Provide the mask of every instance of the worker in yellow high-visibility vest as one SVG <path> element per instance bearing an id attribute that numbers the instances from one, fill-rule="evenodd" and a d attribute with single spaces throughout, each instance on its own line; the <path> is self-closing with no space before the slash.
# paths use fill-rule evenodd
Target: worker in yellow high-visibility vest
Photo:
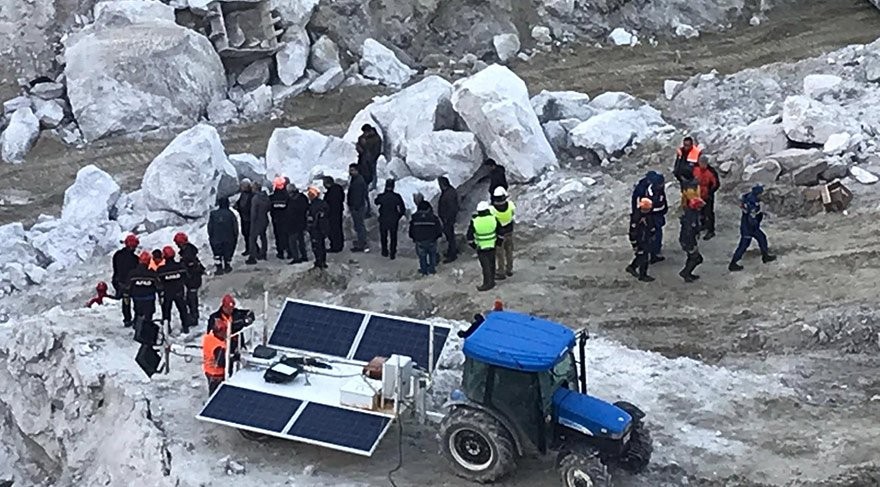
<path id="1" fill-rule="evenodd" d="M 477 250 L 478 256 L 482 271 L 483 283 L 477 287 L 477 291 L 487 291 L 495 287 L 496 259 L 496 246 L 503 242 L 503 237 L 498 234 L 499 223 L 491 211 L 491 205 L 486 201 L 478 203 L 477 212 L 473 217 L 467 232 L 467 239 L 471 247 Z"/>
<path id="2" fill-rule="evenodd" d="M 492 199 L 491 213 L 496 217 L 499 224 L 497 232 L 503 239 L 496 252 L 496 271 L 495 280 L 502 280 L 513 275 L 513 234 L 515 214 L 515 206 L 513 202 L 508 200 L 508 193 L 506 189 L 499 187 L 493 192 Z"/>

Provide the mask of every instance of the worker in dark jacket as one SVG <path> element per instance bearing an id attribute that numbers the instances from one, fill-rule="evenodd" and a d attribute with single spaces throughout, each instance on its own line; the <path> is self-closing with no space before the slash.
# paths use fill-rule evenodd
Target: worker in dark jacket
<path id="1" fill-rule="evenodd" d="M 251 215 L 251 202 L 254 194 L 251 180 L 244 178 L 240 184 L 240 192 L 239 197 L 235 204 L 235 209 L 239 216 L 240 221 L 241 233 L 245 246 L 245 250 L 243 256 L 250 256 L 250 237 Z"/>
<path id="2" fill-rule="evenodd" d="M 127 295 L 126 289 L 128 282 L 128 276 L 138 265 L 138 257 L 135 252 L 139 244 L 139 240 L 137 236 L 133 234 L 128 234 L 123 241 L 124 247 L 113 254 L 112 264 L 113 270 L 111 281 L 114 291 L 116 299 L 121 299 L 122 305 L 122 312 L 125 327 L 131 327 L 133 318 L 131 299 Z"/>
<path id="3" fill-rule="evenodd" d="M 629 237 L 635 256 L 631 264 L 625 270 L 643 282 L 651 282 L 655 279 L 648 275 L 648 271 L 650 260 L 649 256 L 652 249 L 657 230 L 652 211 L 653 206 L 650 198 L 643 198 L 639 200 L 637 211 L 632 213 L 629 228 Z"/>
<path id="4" fill-rule="evenodd" d="M 489 174 L 489 192 L 490 198 L 494 193 L 498 187 L 502 187 L 506 190 L 509 189 L 508 183 L 506 177 L 506 171 L 504 167 L 500 165 L 493 159 L 490 158 L 485 160 L 483 165 L 488 168 Z"/>
<path id="5" fill-rule="evenodd" d="M 189 318 L 185 298 L 186 271 L 183 265 L 175 260 L 175 251 L 170 245 L 163 248 L 164 265 L 158 269 L 157 273 L 160 287 L 162 291 L 161 308 L 163 321 L 170 323 L 172 306 L 176 307 L 179 314 L 182 332 L 185 334 L 189 332 L 191 322 Z"/>
<path id="6" fill-rule="evenodd" d="M 157 274 L 148 267 L 152 259 L 150 252 L 144 251 L 139 255 L 139 265 L 129 273 L 128 277 L 127 292 L 132 301 L 134 310 L 134 321 L 140 320 L 148 323 L 152 322 L 155 311 L 156 298 L 159 290 L 158 283 Z"/>
<path id="7" fill-rule="evenodd" d="M 205 268 L 199 258 L 198 253 L 198 248 L 188 241 L 188 237 L 185 233 L 179 232 L 174 237 L 174 242 L 178 247 L 178 254 L 181 262 L 186 270 L 185 297 L 187 309 L 187 315 L 190 321 L 189 327 L 195 326 L 199 319 L 199 298 L 198 293 L 201 286 Z"/>
<path id="8" fill-rule="evenodd" d="M 324 176 L 323 181 L 325 192 L 324 202 L 328 205 L 328 231 L 327 236 L 329 240 L 329 253 L 335 253 L 341 252 L 344 248 L 343 213 L 344 215 L 345 193 L 343 187 L 335 182 L 333 178 L 329 176 Z"/>
<path id="9" fill-rule="evenodd" d="M 416 251 L 419 258 L 420 274 L 425 275 L 431 275 L 436 274 L 436 267 L 438 259 L 437 241 L 442 235 L 442 224 L 437 216 L 435 215 L 431 206 L 427 201 L 418 202 L 417 211 L 410 217 L 409 236 L 414 242 L 416 246 Z"/>
<path id="10" fill-rule="evenodd" d="M 314 268 L 327 269 L 326 256 L 327 252 L 326 245 L 327 233 L 329 229 L 328 206 L 320 197 L 320 192 L 317 187 L 312 186 L 307 189 L 307 196 L 310 202 L 307 220 L 307 227 L 309 234 L 315 261 Z"/>
<path id="11" fill-rule="evenodd" d="M 752 188 L 750 192 L 743 195 L 741 199 L 741 208 L 742 212 L 740 228 L 741 239 L 729 265 L 729 271 L 743 271 L 743 266 L 738 264 L 750 246 L 753 238 L 757 240 L 762 256 L 762 262 L 767 263 L 775 261 L 777 257 L 769 253 L 769 247 L 766 235 L 761 228 L 764 215 L 761 206 L 761 196 L 764 190 L 763 186 L 757 185 Z"/>
<path id="12" fill-rule="evenodd" d="M 682 146 L 677 149 L 675 163 L 674 161 L 673 175 L 680 183 L 693 178 L 693 169 L 698 163 L 699 159 L 702 154 L 703 148 L 697 144 L 693 137 L 688 136 L 683 139 Z"/>
<path id="13" fill-rule="evenodd" d="M 632 215 L 637 214 L 639 201 L 644 198 L 650 199 L 652 203 L 652 221 L 655 225 L 654 237 L 650 254 L 650 264 L 661 262 L 666 259 L 662 255 L 663 228 L 666 223 L 666 215 L 668 212 L 668 204 L 664 186 L 665 180 L 662 175 L 654 171 L 648 171 L 645 177 L 639 181 L 634 189 L 632 197 Z"/>
<path id="14" fill-rule="evenodd" d="M 703 262 L 703 258 L 700 253 L 698 247 L 698 239 L 701 229 L 701 212 L 705 204 L 701 198 L 694 198 L 688 201 L 688 207 L 685 208 L 680 218 L 681 227 L 679 241 L 683 249 L 686 253 L 687 257 L 684 267 L 678 274 L 689 284 L 700 278 L 692 272 Z"/>
<path id="15" fill-rule="evenodd" d="M 358 169 L 370 189 L 376 189 L 377 185 L 377 162 L 382 152 L 382 147 L 383 141 L 376 129 L 369 124 L 362 125 L 362 133 L 359 137 L 356 145 L 356 149 L 358 153 Z"/>
<path id="16" fill-rule="evenodd" d="M 356 240 L 351 249 L 354 252 L 363 252 L 368 251 L 366 229 L 365 225 L 367 197 L 368 193 L 367 189 L 367 185 L 362 175 L 359 173 L 358 164 L 350 164 L 349 169 L 350 178 L 347 199 L 347 203 L 352 220 L 353 226 L 356 236 Z"/>
<path id="17" fill-rule="evenodd" d="M 295 264 L 306 262 L 308 258 L 306 250 L 305 239 L 305 235 L 307 224 L 309 201 L 306 195 L 299 191 L 293 184 L 289 184 L 287 189 L 290 196 L 287 213 L 287 223 L 289 227 L 289 242 L 288 246 L 291 256 L 290 264 Z"/>
<path id="18" fill-rule="evenodd" d="M 448 178 L 442 175 L 438 180 L 441 191 L 438 203 L 438 214 L 443 226 L 443 231 L 447 244 L 447 249 L 444 258 L 444 263 L 449 263 L 455 261 L 458 255 L 458 251 L 455 230 L 455 225 L 459 210 L 459 198 L 456 188 L 452 186 Z"/>
<path id="19" fill-rule="evenodd" d="M 395 187 L 395 183 L 394 179 L 387 179 L 385 183 L 385 191 L 377 196 L 374 201 L 378 208 L 378 218 L 381 244 L 383 257 L 390 257 L 391 261 L 396 258 L 398 239 L 399 220 L 406 214 L 406 208 L 402 197 L 394 191 Z"/>
<path id="20" fill-rule="evenodd" d="M 269 213 L 271 205 L 267 192 L 263 190 L 255 191 L 251 204 L 251 209 L 250 246 L 249 244 L 250 255 L 245 264 L 251 265 L 256 264 L 258 260 L 266 260 L 267 256 L 267 238 L 266 234 L 269 222 Z"/>
<path id="21" fill-rule="evenodd" d="M 207 228 L 210 246 L 214 257 L 215 271 L 218 275 L 232 271 L 231 264 L 238 238 L 237 222 L 234 214 L 229 208 L 229 202 L 227 198 L 220 198 L 218 201 L 218 208 L 212 211 L 209 216 L 208 226 Z"/>
<path id="22" fill-rule="evenodd" d="M 209 316 L 207 333 L 203 337 L 202 345 L 203 353 L 203 369 L 208 382 L 209 396 L 224 380 L 227 372 L 231 375 L 233 371 L 233 365 L 240 360 L 240 344 L 242 335 L 235 335 L 255 321 L 254 313 L 249 310 L 236 308 L 235 299 L 228 294 L 223 296 L 220 308 Z M 231 337 L 229 341 L 229 360 L 227 364 L 226 356 L 227 337 Z"/>
<path id="23" fill-rule="evenodd" d="M 276 256 L 279 259 L 284 259 L 292 254 L 288 251 L 289 240 L 289 234 L 287 208 L 289 203 L 290 195 L 286 188 L 287 184 L 285 178 L 281 177 L 276 177 L 273 182 L 273 192 L 270 197 L 271 208 L 270 212 L 275 240 Z"/>
<path id="24" fill-rule="evenodd" d="M 469 226 L 466 237 L 469 245 L 477 251 L 482 273 L 482 284 L 477 287 L 477 291 L 487 291 L 495 287 L 496 263 L 496 247 L 502 244 L 503 236 L 498 234 L 499 223 L 491 211 L 491 205 L 485 201 L 481 201 L 477 207 L 477 212 L 473 217 Z"/>
<path id="25" fill-rule="evenodd" d="M 703 240 L 709 240 L 715 236 L 715 214 L 714 209 L 715 199 L 715 195 L 721 186 L 719 173 L 709 163 L 708 155 L 701 155 L 698 162 L 698 165 L 694 167 L 692 172 L 694 180 L 696 181 L 700 192 L 700 197 L 705 203 L 701 211 L 700 221 L 702 230 L 706 232 Z"/>

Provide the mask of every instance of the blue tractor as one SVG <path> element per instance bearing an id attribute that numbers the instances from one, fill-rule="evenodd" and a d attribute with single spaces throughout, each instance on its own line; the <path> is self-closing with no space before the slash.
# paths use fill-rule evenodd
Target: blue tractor
<path id="1" fill-rule="evenodd" d="M 493 311 L 466 331 L 463 349 L 466 358 L 461 386 L 446 405 L 450 409 L 441 422 L 441 446 L 444 456 L 458 476 L 480 483 L 491 483 L 515 470 L 518 459 L 524 456 L 558 452 L 557 465 L 564 487 L 589 487 L 608 485 L 612 471 L 618 468 L 635 473 L 643 471 L 649 463 L 653 448 L 650 434 L 644 423 L 645 414 L 638 407 L 625 402 L 609 403 L 587 394 L 585 353 L 587 334 L 583 332 L 576 334 L 565 326 L 539 318 L 507 311 Z M 576 360 L 575 346 L 579 349 L 580 362 Z"/>

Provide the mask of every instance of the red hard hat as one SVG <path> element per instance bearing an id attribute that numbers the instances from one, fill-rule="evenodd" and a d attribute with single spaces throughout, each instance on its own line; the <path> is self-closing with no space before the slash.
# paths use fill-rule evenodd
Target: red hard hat
<path id="1" fill-rule="evenodd" d="M 125 247 L 131 248 L 133 249 L 139 246 L 140 243 L 138 237 L 134 234 L 130 234 L 125 237 L 124 242 Z"/>
<path id="2" fill-rule="evenodd" d="M 174 235 L 173 240 L 175 244 L 179 245 L 183 245 L 187 243 L 188 243 L 188 236 L 183 232 L 178 232 L 178 233 Z"/>
<path id="3" fill-rule="evenodd" d="M 145 265 L 149 264 L 152 258 L 151 253 L 145 250 L 139 256 L 139 263 Z"/>
<path id="4" fill-rule="evenodd" d="M 101 281 L 97 283 L 96 287 L 96 291 L 100 293 L 104 293 L 108 291 L 108 286 L 106 282 L 102 281 Z"/>
<path id="5" fill-rule="evenodd" d="M 227 294 L 222 297 L 221 305 L 224 307 L 232 306 L 233 307 L 236 305 L 235 300 L 232 295 L 228 294 Z"/>
<path id="6" fill-rule="evenodd" d="M 162 250 L 163 257 L 167 259 L 171 259 L 174 258 L 175 254 L 175 250 L 170 246 L 164 246 Z"/>
<path id="7" fill-rule="evenodd" d="M 698 210 L 704 207 L 705 205 L 705 201 L 698 197 L 694 197 L 696 198 L 692 198 L 688 201 L 688 205 L 690 209 L 694 210 Z"/>

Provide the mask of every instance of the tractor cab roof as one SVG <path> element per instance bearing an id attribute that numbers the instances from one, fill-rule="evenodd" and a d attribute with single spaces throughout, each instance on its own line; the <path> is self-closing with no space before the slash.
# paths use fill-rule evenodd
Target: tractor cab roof
<path id="1" fill-rule="evenodd" d="M 500 367 L 526 372 L 541 372 L 548 371 L 560 362 L 575 343 L 575 335 L 573 331 L 557 323 L 527 315 L 508 311 L 495 311 L 488 314 L 482 324 L 464 341 L 463 352 L 467 358 Z"/>

